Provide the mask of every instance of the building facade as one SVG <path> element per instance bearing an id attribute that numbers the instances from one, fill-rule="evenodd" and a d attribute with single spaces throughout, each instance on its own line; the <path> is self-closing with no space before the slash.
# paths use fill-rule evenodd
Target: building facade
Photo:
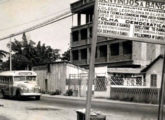
<path id="1" fill-rule="evenodd" d="M 136 41 L 121 40 L 114 38 L 98 37 L 97 42 L 95 66 L 101 66 L 105 65 L 111 67 L 138 67 L 145 66 L 148 64 L 158 56 L 160 55 L 162 50 L 162 46 L 154 44 L 135 42 Z M 80 0 L 71 4 L 71 11 L 74 15 L 73 16 L 73 25 L 71 29 L 71 62 L 77 65 L 88 68 L 91 50 L 92 30 L 93 22 L 94 0 Z"/>
<path id="2" fill-rule="evenodd" d="M 158 44 L 154 44 L 125 40 L 114 38 L 110 38 L 97 36 L 97 40 L 95 60 L 95 67 L 106 67 L 103 71 L 108 73 L 108 75 L 103 76 L 96 76 L 95 91 L 97 97 L 103 97 L 107 93 L 107 98 L 109 93 L 111 98 L 120 99 L 135 99 L 135 101 L 145 101 L 146 97 L 156 102 L 158 97 L 158 91 L 159 93 L 161 79 L 160 77 L 162 73 L 161 72 L 162 69 L 160 64 L 158 68 L 155 64 L 149 70 L 147 66 L 151 66 L 152 63 L 163 53 L 163 46 Z M 80 0 L 71 4 L 71 11 L 73 14 L 73 24 L 71 30 L 71 62 L 81 67 L 89 68 L 91 50 L 93 22 L 95 0 Z M 157 63 L 161 64 L 161 60 Z M 106 83 L 107 80 L 110 83 Z M 104 86 L 106 87 L 99 87 Z M 111 89 L 106 89 L 109 88 Z"/>
<path id="3" fill-rule="evenodd" d="M 86 73 L 88 72 L 84 69 L 80 68 L 79 67 L 72 64 L 68 62 L 64 62 L 62 61 L 60 62 L 55 62 L 47 64 L 36 66 L 35 66 L 31 69 L 37 73 L 37 77 L 38 83 L 41 88 L 41 91 L 44 93 L 52 93 L 58 90 L 59 90 L 63 93 L 65 93 L 68 88 L 68 81 L 66 80 L 70 79 L 70 74 L 79 74 Z"/>

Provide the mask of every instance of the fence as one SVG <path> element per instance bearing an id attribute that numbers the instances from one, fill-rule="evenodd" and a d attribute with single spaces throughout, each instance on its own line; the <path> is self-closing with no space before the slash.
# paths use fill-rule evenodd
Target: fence
<path id="1" fill-rule="evenodd" d="M 110 98 L 113 99 L 126 101 L 130 101 L 146 103 L 158 103 L 159 95 L 160 88 L 150 88 L 146 86 L 146 82 L 145 79 L 141 79 L 143 78 L 139 76 L 129 77 L 128 78 L 116 77 L 112 76 L 110 80 L 111 81 L 111 85 Z"/>
<path id="2" fill-rule="evenodd" d="M 160 88 L 147 88 L 146 85 L 145 81 L 144 81 L 138 77 L 135 77 L 138 79 L 132 78 L 134 79 L 128 78 L 130 79 L 114 79 L 112 76 L 110 79 L 106 77 L 106 76 L 102 74 L 103 75 L 96 75 L 96 77 L 94 81 L 93 80 L 93 85 L 92 90 L 94 97 L 108 97 L 112 99 L 118 100 L 129 101 L 139 102 L 146 103 L 158 103 L 159 93 Z M 87 87 L 88 75 L 89 74 L 78 74 L 80 75 L 75 74 L 71 74 L 69 78 L 68 80 L 67 78 L 67 89 L 71 89 L 74 91 L 74 95 L 77 96 L 86 96 Z"/>
<path id="3" fill-rule="evenodd" d="M 86 96 L 87 87 L 88 79 L 88 74 L 81 73 L 79 74 L 71 74 L 69 75 L 69 79 L 66 80 L 66 81 L 67 88 L 65 89 L 72 89 L 74 94 L 74 96 Z M 99 74 L 95 76 L 97 77 L 93 80 L 92 92 L 94 96 L 94 91 L 99 92 L 103 92 L 107 91 L 107 84 L 109 83 L 107 77 L 106 78 L 105 74 Z"/>

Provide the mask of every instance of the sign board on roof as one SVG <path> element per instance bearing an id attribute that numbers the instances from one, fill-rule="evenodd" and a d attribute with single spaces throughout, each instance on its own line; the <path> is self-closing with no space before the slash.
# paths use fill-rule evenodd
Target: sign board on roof
<path id="1" fill-rule="evenodd" d="M 133 38 L 138 39 L 145 39 L 160 40 L 160 41 L 164 40 L 165 36 L 165 2 L 160 2 L 145 0 L 98 0 L 98 35 L 101 36 L 109 36 L 110 38 L 110 35 L 122 38 L 123 37 Z"/>

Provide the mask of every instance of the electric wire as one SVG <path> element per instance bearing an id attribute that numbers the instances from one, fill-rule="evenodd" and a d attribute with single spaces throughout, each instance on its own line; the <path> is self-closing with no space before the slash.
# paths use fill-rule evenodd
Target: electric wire
<path id="1" fill-rule="evenodd" d="M 68 12 L 65 12 L 53 18 L 46 21 L 33 26 L 29 28 L 23 30 L 19 32 L 18 32 L 8 35 L 5 37 L 0 38 L 0 41 L 13 37 L 20 35 L 24 33 L 32 31 L 43 27 L 54 23 L 67 18 L 71 17 L 73 15 L 70 11 L 66 11 Z"/>
<path id="2" fill-rule="evenodd" d="M 55 16 L 53 15 L 56 14 L 60 12 L 69 11 L 69 8 L 67 8 L 56 12 L 42 17 L 35 19 L 34 19 L 30 21 L 19 24 L 13 26 L 0 29 L 0 31 L 4 31 L 8 30 L 21 26 L 29 24 L 43 19 L 47 18 L 51 16 Z"/>

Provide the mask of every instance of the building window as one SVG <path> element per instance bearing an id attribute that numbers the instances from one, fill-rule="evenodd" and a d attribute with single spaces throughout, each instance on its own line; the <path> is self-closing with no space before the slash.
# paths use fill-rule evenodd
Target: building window
<path id="1" fill-rule="evenodd" d="M 106 77 L 104 76 L 97 76 L 96 79 L 95 87 L 95 91 L 106 91 Z"/>
<path id="2" fill-rule="evenodd" d="M 87 49 L 83 49 L 79 51 L 81 51 L 81 59 L 87 59 Z"/>
<path id="3" fill-rule="evenodd" d="M 115 75 L 111 76 L 111 85 L 124 85 L 124 77 L 120 74 L 113 74 Z"/>
<path id="4" fill-rule="evenodd" d="M 132 52 L 132 42 L 130 41 L 125 41 L 127 42 L 123 42 L 123 54 L 131 54 Z"/>
<path id="5" fill-rule="evenodd" d="M 80 40 L 79 39 L 79 32 L 78 31 L 74 31 L 73 33 L 72 31 L 72 38 L 73 42 Z"/>
<path id="6" fill-rule="evenodd" d="M 115 44 L 111 44 L 110 47 L 111 52 L 111 56 L 115 56 L 119 55 L 119 43 L 113 43 Z"/>
<path id="7" fill-rule="evenodd" d="M 78 60 L 79 56 L 78 55 L 78 50 L 73 50 L 75 51 L 72 51 L 73 60 Z"/>
<path id="8" fill-rule="evenodd" d="M 151 87 L 157 87 L 157 75 L 155 74 L 151 74 Z"/>
<path id="9" fill-rule="evenodd" d="M 100 53 L 100 57 L 107 57 L 107 45 L 103 45 L 105 46 L 101 46 L 99 47 Z"/>
<path id="10" fill-rule="evenodd" d="M 83 40 L 87 39 L 87 29 L 82 29 L 81 32 L 81 40 Z"/>
<path id="11" fill-rule="evenodd" d="M 136 80 L 136 85 L 138 86 L 142 86 L 142 78 L 141 77 L 137 77 Z"/>

